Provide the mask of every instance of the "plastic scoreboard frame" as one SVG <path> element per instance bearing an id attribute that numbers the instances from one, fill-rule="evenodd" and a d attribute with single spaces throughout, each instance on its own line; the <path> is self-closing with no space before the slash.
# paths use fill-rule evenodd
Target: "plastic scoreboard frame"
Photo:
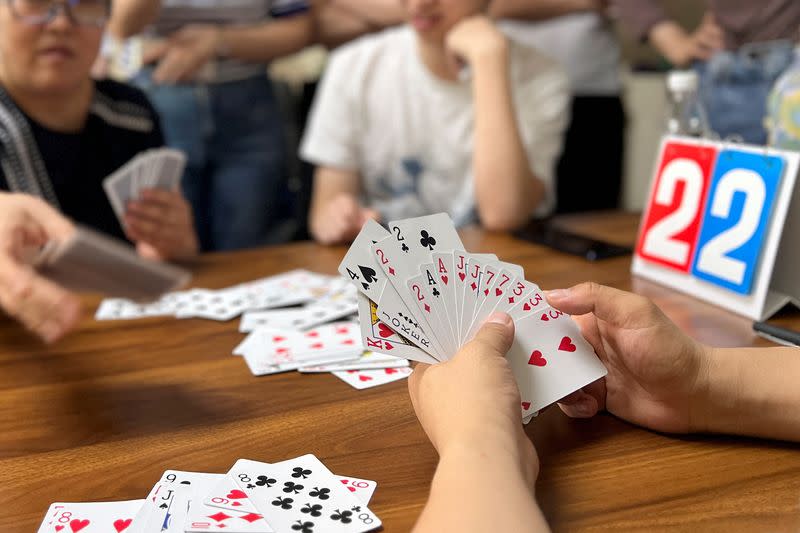
<path id="1" fill-rule="evenodd" d="M 761 147 L 676 136 L 667 136 L 662 139 L 649 190 L 647 207 L 642 217 L 632 264 L 632 273 L 754 320 L 765 320 L 790 302 L 800 306 L 800 187 L 796 187 L 800 158 L 800 152 L 791 152 Z M 764 229 L 763 242 L 757 258 L 749 291 L 741 293 L 692 275 L 699 254 L 698 245 L 705 221 L 704 216 L 710 200 L 711 186 L 720 153 L 730 150 L 767 157 L 777 156 L 783 159 L 784 166 L 771 208 L 771 213 Z M 655 207 L 655 189 L 664 168 L 665 150 L 670 142 L 716 150 L 704 187 L 704 197 L 699 206 L 700 219 L 686 271 L 662 264 L 642 253 L 646 235 L 654 226 L 646 227 L 651 212 Z M 673 211 L 678 211 L 685 198 L 681 197 L 681 204 Z"/>

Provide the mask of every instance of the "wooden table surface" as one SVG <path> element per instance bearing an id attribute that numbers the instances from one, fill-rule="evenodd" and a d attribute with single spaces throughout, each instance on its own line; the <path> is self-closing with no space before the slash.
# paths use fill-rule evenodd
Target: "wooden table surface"
<path id="1" fill-rule="evenodd" d="M 272 462 L 313 452 L 338 474 L 375 479 L 379 485 L 371 505 L 389 532 L 408 531 L 424 504 L 437 457 L 413 415 L 405 381 L 358 392 L 332 375 L 285 374 L 256 378 L 231 350 L 242 338 L 236 322 L 160 319 L 96 323 L 91 316 L 99 299 L 87 299 L 87 315 L 77 331 L 55 347 L 45 348 L 8 321 L 0 319 L 0 533 L 33 532 L 52 501 L 101 501 L 143 498 L 165 469 L 224 472 L 240 457 Z M 571 420 L 552 408 L 526 427 L 542 459 L 537 495 L 555 531 L 800 531 L 800 448 L 794 444 L 717 436 L 674 437 L 646 431 L 604 414 L 588 421 Z M 590 263 L 501 235 L 470 229 L 462 234 L 470 251 L 497 253 L 502 259 L 524 265 L 528 278 L 549 289 L 591 280 L 648 294 L 692 336 L 717 346 L 771 345 L 753 336 L 749 321 L 629 276 L 630 257 Z M 194 265 L 194 286 L 219 288 L 297 267 L 334 274 L 345 248 L 323 248 L 308 242 L 269 249 L 205 256 Z M 635 238 L 636 216 L 606 214 L 574 217 L 567 224 L 623 243 Z M 777 322 L 800 328 L 800 315 L 787 312 Z"/>

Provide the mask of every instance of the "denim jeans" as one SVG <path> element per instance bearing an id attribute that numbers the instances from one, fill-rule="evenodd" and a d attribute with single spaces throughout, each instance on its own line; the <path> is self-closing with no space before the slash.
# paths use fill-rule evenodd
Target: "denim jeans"
<path id="1" fill-rule="evenodd" d="M 733 135 L 739 135 L 748 143 L 763 145 L 767 143 L 767 133 L 764 124 L 768 96 L 773 85 L 777 79 L 790 64 L 793 58 L 794 44 L 788 41 L 747 44 L 735 52 L 726 51 L 715 54 L 709 61 L 695 65 L 700 78 L 700 94 L 708 116 L 711 128 L 723 138 Z"/>
<path id="2" fill-rule="evenodd" d="M 291 237 L 286 228 L 291 225 L 292 203 L 287 184 L 287 152 L 281 115 L 269 78 L 265 75 L 239 81 L 211 84 L 156 85 L 151 80 L 152 69 L 145 69 L 135 78 L 134 83 L 145 91 L 160 116 L 167 144 L 186 153 L 188 161 L 182 184 L 184 194 L 192 206 L 200 241 L 204 250 L 232 250 L 286 241 Z"/>

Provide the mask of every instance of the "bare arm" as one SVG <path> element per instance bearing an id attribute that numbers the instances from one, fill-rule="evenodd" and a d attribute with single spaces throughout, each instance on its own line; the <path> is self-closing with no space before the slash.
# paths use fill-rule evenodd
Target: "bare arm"
<path id="1" fill-rule="evenodd" d="M 363 207 L 359 204 L 360 184 L 359 172 L 322 166 L 317 168 L 314 178 L 314 185 L 309 218 L 310 231 L 314 239 L 319 243 L 329 245 L 346 243 L 354 239 L 365 222 L 370 219 L 379 220 L 379 215 L 374 211 Z"/>
<path id="2" fill-rule="evenodd" d="M 384 28 L 402 23 L 404 19 L 404 14 L 401 3 L 397 0 L 329 0 L 317 4 L 314 11 L 316 20 L 316 30 L 319 42 L 330 47 L 334 47 L 371 32 L 378 31 Z"/>
<path id="3" fill-rule="evenodd" d="M 703 400 L 697 405 L 694 417 L 697 421 L 696 431 L 743 435 L 796 441 L 800 442 L 800 390 L 797 386 L 797 379 L 800 374 L 800 348 L 739 348 L 710 350 L 704 387 L 699 397 Z"/>
<path id="4" fill-rule="evenodd" d="M 225 51 L 226 55 L 240 60 L 254 62 L 266 62 L 298 51 L 313 43 L 315 39 L 313 17 L 309 14 L 303 14 L 275 20 L 247 27 L 224 27 L 220 29 L 220 41 L 219 48 Z"/>
<path id="5" fill-rule="evenodd" d="M 161 6 L 161 0 L 113 0 L 112 16 L 108 24 L 108 30 L 110 34 L 118 39 L 126 39 L 141 32 L 147 26 L 155 21 L 158 16 Z"/>
<path id="6" fill-rule="evenodd" d="M 605 8 L 603 0 L 494 0 L 490 5 L 489 13 L 493 18 L 520 19 L 532 21 L 544 20 L 578 12 L 599 11 Z"/>

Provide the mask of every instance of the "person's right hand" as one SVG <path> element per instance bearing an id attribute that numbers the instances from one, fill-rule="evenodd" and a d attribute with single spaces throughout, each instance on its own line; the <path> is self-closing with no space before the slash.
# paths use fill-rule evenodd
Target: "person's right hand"
<path id="1" fill-rule="evenodd" d="M 341 193 L 333 198 L 323 209 L 322 213 L 312 230 L 315 240 L 324 245 L 333 245 L 351 242 L 358 234 L 365 223 L 370 219 L 380 221 L 380 215 L 376 211 L 362 207 L 353 195 L 345 193 Z"/>
<path id="2" fill-rule="evenodd" d="M 73 224 L 42 200 L 25 194 L 0 193 L 0 272 L 0 308 L 48 343 L 55 342 L 74 327 L 80 317 L 80 301 L 75 295 L 54 283 L 38 275 L 26 260 L 26 254 L 43 246 L 52 239 L 66 240 L 75 232 Z"/>
<path id="3" fill-rule="evenodd" d="M 715 18 L 711 12 L 707 12 L 704 16 L 700 25 L 693 33 L 688 34 L 674 22 L 666 21 L 655 26 L 651 33 L 651 40 L 670 62 L 680 67 L 686 67 L 696 60 L 705 61 L 709 59 L 716 53 L 725 48 L 725 39 L 724 32 L 717 23 Z"/>
<path id="4" fill-rule="evenodd" d="M 673 323 L 648 298 L 592 283 L 585 283 L 569 289 L 548 292 L 546 297 L 552 306 L 574 317 L 581 327 L 582 332 L 608 370 L 607 376 L 562 400 L 559 405 L 567 415 L 578 418 L 590 417 L 604 409 L 625 420 L 658 431 L 684 433 L 698 429 L 698 414 L 702 412 L 702 395 L 708 379 L 709 349 L 687 336 Z"/>

